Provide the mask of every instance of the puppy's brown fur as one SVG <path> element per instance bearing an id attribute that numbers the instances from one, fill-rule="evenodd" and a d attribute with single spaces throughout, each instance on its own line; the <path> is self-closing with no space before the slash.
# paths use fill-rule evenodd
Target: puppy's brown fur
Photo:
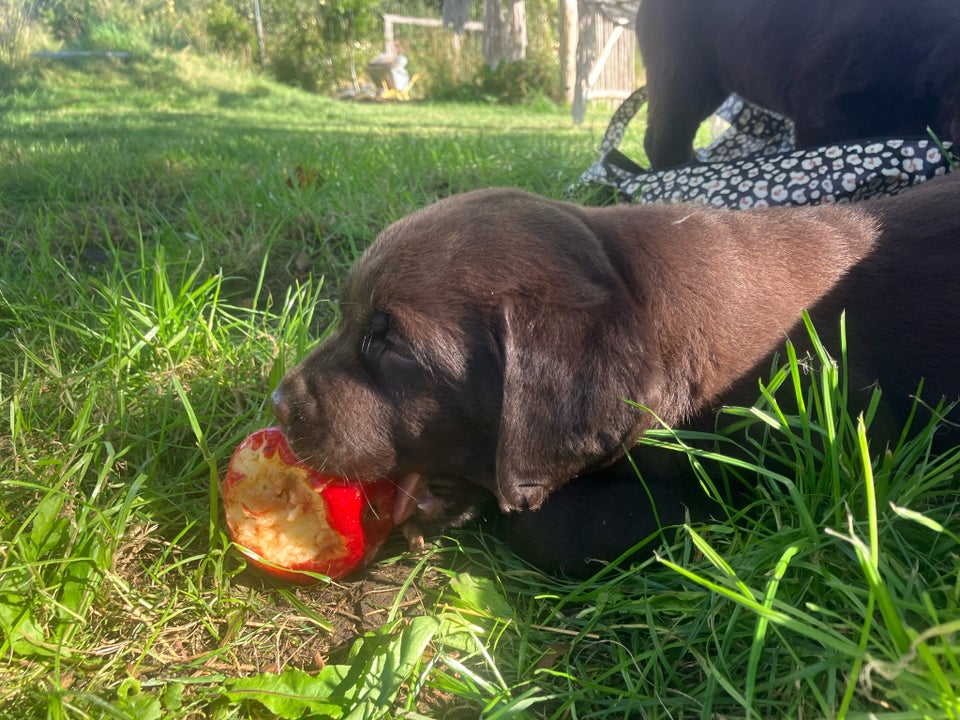
<path id="1" fill-rule="evenodd" d="M 771 2 L 767 0 L 727 0 L 718 3 L 693 0 L 642 0 L 637 19 L 637 33 L 646 69 L 649 108 L 645 149 L 654 168 L 665 168 L 690 161 L 695 129 L 732 92 L 795 121 L 798 144 L 804 148 L 842 140 L 923 134 L 930 125 L 941 138 L 960 141 L 960 45 L 956 41 L 956 29 L 960 24 L 960 4 L 952 0 L 808 0 L 804 2 Z"/>
<path id="2" fill-rule="evenodd" d="M 867 391 L 877 381 L 883 386 L 891 418 L 902 418 L 921 377 L 929 401 L 960 396 L 960 179 L 948 176 L 892 199 L 858 205 L 735 212 L 681 205 L 585 208 L 506 189 L 473 192 L 443 200 L 388 227 L 357 263 L 346 284 L 341 327 L 285 377 L 274 396 L 276 411 L 298 456 L 325 471 L 360 479 L 398 478 L 406 494 L 396 510 L 412 536 L 465 521 L 489 498 L 512 518 L 528 518 L 515 534 L 517 545 L 539 564 L 576 571 L 588 556 L 613 557 L 654 527 L 646 501 L 624 474 L 623 452 L 656 420 L 624 399 L 637 401 L 673 426 L 712 426 L 715 410 L 725 404 L 750 404 L 756 398 L 756 383 L 788 336 L 802 343 L 797 321 L 805 308 L 828 341 L 842 310 L 847 311 L 851 387 Z M 652 473 L 661 519 L 677 519 L 696 494 L 692 480 Z M 593 528 L 585 522 L 590 507 L 598 508 Z M 569 498 L 553 512 L 550 496 Z M 555 537 L 580 538 L 562 547 Z"/>

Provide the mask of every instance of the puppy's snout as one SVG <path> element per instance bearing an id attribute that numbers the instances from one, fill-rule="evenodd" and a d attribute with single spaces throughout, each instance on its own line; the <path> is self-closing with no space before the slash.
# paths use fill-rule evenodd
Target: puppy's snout
<path id="1" fill-rule="evenodd" d="M 291 418 L 291 410 L 289 404 L 281 393 L 279 388 L 276 388 L 271 395 L 271 398 L 274 415 L 281 424 L 285 426 L 289 425 Z"/>

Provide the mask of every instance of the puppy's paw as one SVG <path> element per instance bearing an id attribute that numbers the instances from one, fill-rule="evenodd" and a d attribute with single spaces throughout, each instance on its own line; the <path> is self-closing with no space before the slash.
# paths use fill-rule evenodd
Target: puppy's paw
<path id="1" fill-rule="evenodd" d="M 415 553 L 422 552 L 427 546 L 424 533 L 417 523 L 408 521 L 402 525 L 402 533 L 407 540 L 410 551 Z"/>

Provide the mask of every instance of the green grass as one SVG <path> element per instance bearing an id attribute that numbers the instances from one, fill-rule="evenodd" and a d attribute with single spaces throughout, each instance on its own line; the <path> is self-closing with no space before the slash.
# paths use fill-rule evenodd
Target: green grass
<path id="1" fill-rule="evenodd" d="M 508 183 L 556 197 L 592 161 L 609 111 L 597 110 L 584 127 L 573 128 L 566 112 L 424 104 L 350 104 L 308 95 L 186 56 L 138 64 L 37 68 L 0 102 L 0 718 L 446 717 L 451 718 L 960 717 L 960 511 L 957 498 L 960 453 L 930 455 L 931 412 L 918 407 L 912 437 L 886 453 L 845 409 L 842 364 L 809 374 L 789 355 L 757 407 L 730 410 L 739 425 L 717 448 L 741 447 L 740 460 L 713 469 L 711 450 L 690 453 L 709 487 L 760 479 L 756 502 L 718 523 L 677 529 L 654 558 L 634 567 L 604 570 L 586 583 L 549 578 L 522 564 L 481 529 L 459 532 L 418 557 L 392 541 L 369 573 L 329 585 L 295 589 L 260 580 L 231 549 L 221 520 L 218 481 L 233 448 L 245 434 L 270 422 L 265 397 L 284 371 L 336 322 L 336 291 L 347 267 L 385 224 L 438 197 L 476 187 Z M 681 447 L 698 438 L 661 431 L 644 441 Z M 800 414 L 786 415 L 777 398 L 799 398 Z M 302 187 L 295 178 L 298 165 L 313 179 Z"/>

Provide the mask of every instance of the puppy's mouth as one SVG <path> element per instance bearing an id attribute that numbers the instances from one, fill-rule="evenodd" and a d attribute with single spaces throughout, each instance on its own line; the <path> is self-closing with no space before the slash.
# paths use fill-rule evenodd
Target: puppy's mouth
<path id="1" fill-rule="evenodd" d="M 427 484 L 419 473 L 410 473 L 396 481 L 397 491 L 393 509 L 393 518 L 396 525 L 402 524 L 420 510 L 428 510 L 433 499 Z M 298 460 L 320 471 L 341 477 L 350 478 L 362 485 L 369 474 L 330 468 L 326 463 L 317 461 L 321 455 L 315 451 L 309 442 L 309 438 L 294 432 L 291 423 L 278 417 L 277 424 L 284 434 L 292 451 Z"/>
<path id="2" fill-rule="evenodd" d="M 400 528 L 413 551 L 422 550 L 426 544 L 425 538 L 449 528 L 459 527 L 477 517 L 490 502 L 492 496 L 481 487 L 464 479 L 430 476 L 417 472 L 393 475 L 397 490 L 392 511 L 394 525 Z M 286 436 L 291 448 L 298 459 L 322 472 L 350 479 L 361 484 L 371 479 L 389 477 L 389 473 L 372 472 L 372 466 L 359 464 L 352 467 L 332 466 L 328 455 L 319 453 L 310 438 L 296 432 L 291 423 L 281 422 L 279 424 Z"/>
<path id="3" fill-rule="evenodd" d="M 487 509 L 494 507 L 493 496 L 479 486 L 458 479 L 427 476 L 419 473 L 409 473 L 397 480 L 397 493 L 394 504 L 394 523 L 400 527 L 412 550 L 421 550 L 425 545 L 425 538 L 447 529 L 460 527 L 485 514 Z"/>
<path id="4" fill-rule="evenodd" d="M 397 490 L 394 502 L 393 513 L 393 519 L 395 524 L 400 527 L 412 551 L 421 551 L 425 546 L 426 542 L 424 529 L 420 523 L 410 520 L 416 515 L 423 513 L 428 514 L 429 509 L 435 500 L 422 476 L 417 473 L 410 473 L 397 482 Z"/>
<path id="5" fill-rule="evenodd" d="M 427 510 L 434 499 L 421 475 L 417 473 L 410 473 L 397 482 L 397 490 L 393 510 L 393 519 L 398 526 L 411 518 L 420 509 Z"/>
<path id="6" fill-rule="evenodd" d="M 432 491 L 429 481 L 420 473 L 410 473 L 401 478 L 397 483 L 397 489 L 393 510 L 393 519 L 396 526 L 400 527 L 412 551 L 420 551 L 425 547 L 427 534 L 450 525 L 457 525 L 460 518 L 453 518 L 448 515 L 447 505 Z M 465 515 L 474 515 L 471 507 Z"/>

